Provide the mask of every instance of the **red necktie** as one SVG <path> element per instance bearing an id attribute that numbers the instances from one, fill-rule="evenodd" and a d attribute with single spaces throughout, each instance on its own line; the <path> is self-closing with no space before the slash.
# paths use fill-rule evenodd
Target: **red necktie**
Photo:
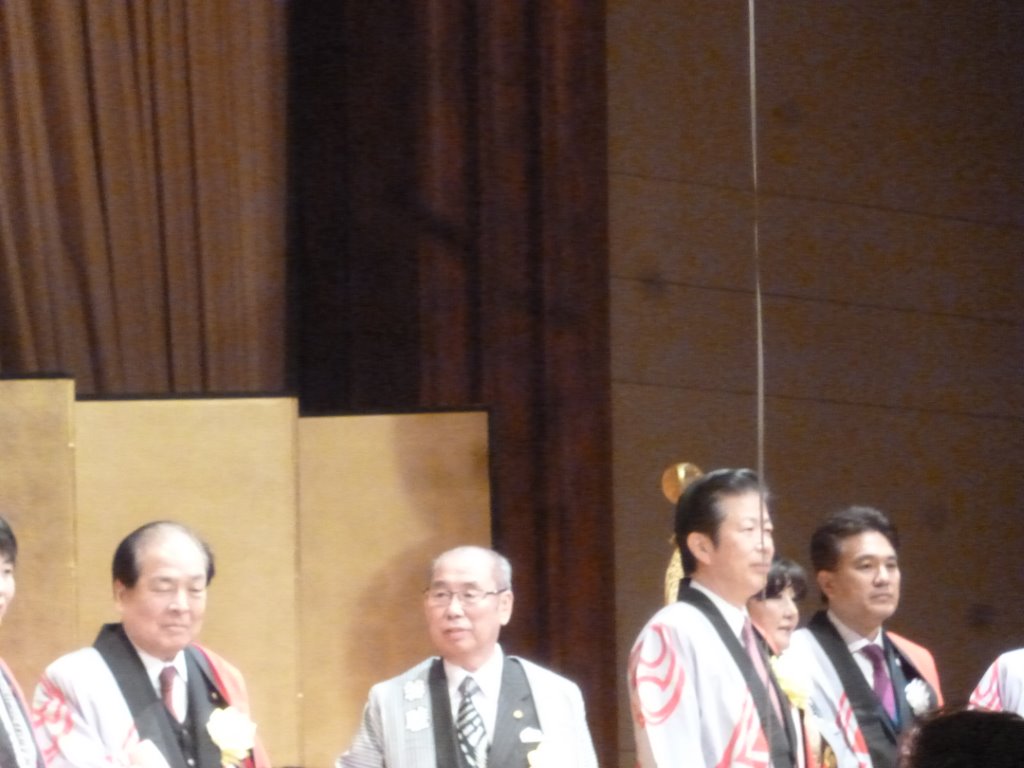
<path id="1" fill-rule="evenodd" d="M 171 665 L 167 665 L 160 671 L 159 678 L 161 696 L 163 703 L 172 716 L 180 722 L 180 720 L 174 706 L 173 695 L 173 686 L 176 675 L 176 669 Z"/>

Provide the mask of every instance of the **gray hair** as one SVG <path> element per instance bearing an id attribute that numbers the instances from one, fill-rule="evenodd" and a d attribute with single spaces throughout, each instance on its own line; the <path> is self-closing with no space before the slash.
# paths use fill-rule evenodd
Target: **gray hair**
<path id="1" fill-rule="evenodd" d="M 442 560 L 452 555 L 469 554 L 483 554 L 491 558 L 493 563 L 493 576 L 498 590 L 512 590 L 512 567 L 507 558 L 494 550 L 485 547 L 474 545 L 464 545 L 447 550 L 436 557 L 432 563 L 428 581 L 432 578 Z"/>

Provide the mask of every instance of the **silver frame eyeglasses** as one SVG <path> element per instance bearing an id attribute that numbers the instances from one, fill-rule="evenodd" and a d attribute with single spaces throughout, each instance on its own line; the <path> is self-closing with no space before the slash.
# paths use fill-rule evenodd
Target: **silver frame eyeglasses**
<path id="1" fill-rule="evenodd" d="M 448 606 L 454 598 L 458 597 L 460 604 L 464 606 L 475 606 L 481 604 L 487 597 L 499 595 L 510 590 L 506 588 L 487 591 L 479 589 L 466 589 L 456 590 L 428 587 L 424 591 L 427 604 L 436 607 Z"/>

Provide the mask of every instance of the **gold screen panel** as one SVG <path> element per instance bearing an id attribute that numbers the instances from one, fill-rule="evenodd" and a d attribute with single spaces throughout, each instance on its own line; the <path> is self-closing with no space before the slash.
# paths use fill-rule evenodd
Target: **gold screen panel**
<path id="1" fill-rule="evenodd" d="M 200 640 L 236 664 L 245 674 L 256 722 L 276 765 L 299 764 L 297 681 L 296 553 L 295 520 L 296 493 L 295 400 L 284 398 L 217 398 L 205 399 L 90 401 L 77 403 L 77 490 L 80 645 L 91 643 L 100 624 L 118 619 L 112 603 L 110 564 L 116 544 L 136 526 L 155 519 L 174 519 L 196 528 L 215 552 L 217 572 L 211 586 L 205 623 Z"/>
<path id="2" fill-rule="evenodd" d="M 18 540 L 17 595 L 4 620 L 0 641 L 3 655 L 29 697 L 46 664 L 76 643 L 76 585 L 73 541 L 74 521 L 74 457 L 72 412 L 75 384 L 69 379 L 0 380 L 0 513 L 8 520 Z"/>
<path id="3" fill-rule="evenodd" d="M 425 630 L 421 596 L 432 557 L 453 546 L 472 543 L 490 546 L 490 497 L 487 444 L 487 414 L 482 412 L 301 418 L 299 422 L 301 620 L 304 766 L 327 768 L 354 737 L 371 684 L 395 675 L 432 653 Z"/>

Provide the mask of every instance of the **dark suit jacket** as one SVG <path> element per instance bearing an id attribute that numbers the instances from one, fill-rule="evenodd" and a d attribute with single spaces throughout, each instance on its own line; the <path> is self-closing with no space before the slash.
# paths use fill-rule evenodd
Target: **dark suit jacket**
<path id="1" fill-rule="evenodd" d="M 503 670 L 494 735 L 488 754 L 488 768 L 517 768 L 527 764 L 527 753 L 536 747 L 536 743 L 525 743 L 518 736 L 526 728 L 539 729 L 540 725 L 527 678 L 518 659 L 506 657 Z M 438 658 L 430 669 L 429 684 L 432 704 L 435 741 L 439 766 L 467 766 L 457 744 L 456 731 L 451 714 L 451 705 L 443 662 Z"/>

